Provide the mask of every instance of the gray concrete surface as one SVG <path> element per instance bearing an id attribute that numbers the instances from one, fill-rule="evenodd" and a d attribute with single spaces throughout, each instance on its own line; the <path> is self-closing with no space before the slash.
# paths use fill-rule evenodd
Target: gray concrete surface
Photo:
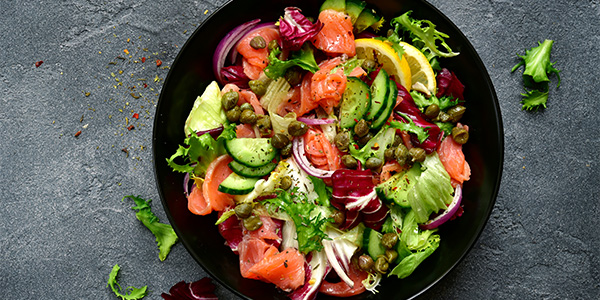
<path id="1" fill-rule="evenodd" d="M 121 201 L 122 196 L 134 194 L 155 200 L 152 208 L 162 221 L 166 221 L 154 181 L 151 148 L 152 125 L 156 101 L 169 66 L 192 31 L 225 1 L 69 0 L 28 1 L 12 0 L 0 2 L 0 161 L 0 293 L 3 299 L 117 299 L 105 285 L 111 268 L 116 262 L 122 267 L 119 280 L 125 286 L 149 285 L 148 299 L 160 299 L 160 294 L 180 280 L 195 281 L 206 275 L 179 243 L 164 262 L 159 261 L 154 236 L 135 218 L 131 200 Z M 506 141 L 504 172 L 497 204 L 479 241 L 463 262 L 421 299 L 597 299 L 600 292 L 600 223 L 599 122 L 598 79 L 600 75 L 600 1 L 433 0 L 434 4 L 466 34 L 481 56 L 495 85 L 502 111 Z M 519 95 L 522 91 L 521 76 L 509 70 L 517 61 L 515 56 L 544 38 L 556 40 L 551 59 L 561 71 L 562 86 L 551 91 L 547 109 L 533 113 L 521 111 Z M 236 299 L 230 291 L 220 286 L 217 293 L 224 299 Z M 162 67 L 156 67 L 156 59 L 162 60 Z"/>

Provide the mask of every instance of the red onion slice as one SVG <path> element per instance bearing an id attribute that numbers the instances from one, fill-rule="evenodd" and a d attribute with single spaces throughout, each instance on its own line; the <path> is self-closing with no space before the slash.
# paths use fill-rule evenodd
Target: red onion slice
<path id="1" fill-rule="evenodd" d="M 219 126 L 219 127 L 207 130 L 200 131 L 196 132 L 197 136 L 201 136 L 207 133 L 209 133 L 210 134 L 212 138 L 216 140 L 221 133 L 223 132 L 224 128 L 223 126 Z"/>
<path id="2" fill-rule="evenodd" d="M 308 125 L 323 125 L 335 123 L 337 121 L 334 119 L 324 119 L 312 118 L 300 117 L 296 120 L 306 123 Z"/>
<path id="3" fill-rule="evenodd" d="M 462 189 L 460 185 L 455 188 L 454 196 L 453 200 L 446 210 L 435 218 L 426 222 L 426 223 L 420 225 L 420 229 L 428 230 L 436 228 L 443 224 L 454 216 L 460 206 L 462 198 Z"/>
<path id="4" fill-rule="evenodd" d="M 213 56 L 213 71 L 216 78 L 218 79 L 219 83 L 224 85 L 225 83 L 223 75 L 221 74 L 221 70 L 224 66 L 227 56 L 230 51 L 236 44 L 239 40 L 241 38 L 257 24 L 260 22 L 260 19 L 257 19 L 247 22 L 236 27 L 227 34 L 219 43 Z"/>
<path id="5" fill-rule="evenodd" d="M 324 178 L 330 178 L 334 171 L 327 171 L 316 168 L 309 162 L 305 152 L 304 145 L 304 140 L 301 136 L 293 139 L 292 146 L 292 152 L 293 156 L 297 163 L 299 167 L 309 175 L 323 179 Z"/>

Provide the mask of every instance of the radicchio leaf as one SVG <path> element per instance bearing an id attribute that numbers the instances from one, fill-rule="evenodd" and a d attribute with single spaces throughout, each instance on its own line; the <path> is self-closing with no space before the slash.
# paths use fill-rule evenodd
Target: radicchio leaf
<path id="1" fill-rule="evenodd" d="M 411 141 L 414 145 L 422 148 L 429 154 L 436 150 L 440 143 L 443 136 L 442 132 L 438 126 L 427 121 L 424 116 L 414 102 L 409 92 L 401 85 L 397 83 L 398 89 L 398 97 L 402 97 L 403 101 L 398 104 L 395 109 L 400 112 L 405 116 L 411 119 L 415 125 L 425 129 L 429 136 L 421 143 L 415 134 L 411 134 Z M 398 121 L 405 122 L 409 122 L 397 114 L 393 114 Z"/>
<path id="2" fill-rule="evenodd" d="M 191 283 L 186 283 L 185 281 L 181 281 L 176 284 L 170 288 L 169 293 L 170 294 L 164 293 L 161 294 L 162 298 L 166 300 L 218 300 L 218 297 L 214 293 L 216 286 L 211 282 L 210 278 L 206 277 Z"/>
<path id="3" fill-rule="evenodd" d="M 245 89 L 249 88 L 248 81 L 249 83 L 250 78 L 245 74 L 242 66 L 234 65 L 235 66 L 230 66 L 222 68 L 221 73 L 224 77 L 224 83 L 226 84 L 230 83 L 235 85 L 242 89 Z"/>
<path id="4" fill-rule="evenodd" d="M 443 96 L 451 96 L 460 100 L 464 100 L 463 92 L 465 87 L 459 80 L 455 74 L 447 69 L 443 68 L 436 77 L 437 84 L 438 90 L 436 96 L 439 98 Z"/>
<path id="5" fill-rule="evenodd" d="M 319 21 L 313 23 L 304 16 L 299 8 L 293 7 L 286 7 L 284 16 L 280 18 L 279 29 L 281 34 L 282 48 L 285 50 L 293 50 L 291 51 L 299 50 L 305 41 L 309 40 L 316 36 L 323 26 L 323 24 Z"/>

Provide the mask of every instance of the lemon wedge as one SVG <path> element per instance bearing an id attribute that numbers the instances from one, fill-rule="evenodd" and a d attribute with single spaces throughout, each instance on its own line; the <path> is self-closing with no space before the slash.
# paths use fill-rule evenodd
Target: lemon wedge
<path id="1" fill-rule="evenodd" d="M 383 68 L 389 75 L 393 75 L 395 80 L 403 86 L 409 91 L 412 88 L 411 69 L 405 56 L 399 57 L 389 42 L 369 38 L 359 39 L 355 40 L 356 54 L 359 59 L 369 59 L 373 60 Z"/>
<path id="2" fill-rule="evenodd" d="M 412 89 L 422 92 L 428 95 L 435 94 L 436 90 L 436 79 L 435 74 L 426 56 L 419 50 L 413 46 L 405 42 L 400 42 L 399 44 L 404 50 L 404 55 L 406 58 L 411 71 Z"/>

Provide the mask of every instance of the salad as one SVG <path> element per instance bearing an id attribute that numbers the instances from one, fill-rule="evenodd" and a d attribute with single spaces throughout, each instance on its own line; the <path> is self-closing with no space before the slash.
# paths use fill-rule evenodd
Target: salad
<path id="1" fill-rule="evenodd" d="M 412 18 L 410 10 L 387 22 L 376 9 L 359 0 L 325 0 L 317 16 L 307 16 L 297 7 L 287 7 L 274 22 L 250 20 L 231 30 L 219 43 L 213 57 L 215 79 L 195 101 L 184 126 L 186 138 L 167 162 L 174 171 L 184 173 L 184 187 L 190 212 L 203 216 L 216 212 L 218 229 L 229 248 L 239 256 L 240 272 L 243 277 L 272 283 L 294 299 L 314 299 L 318 293 L 346 297 L 369 291 L 375 293 L 382 277 L 406 278 L 436 250 L 442 237 L 436 232 L 439 226 L 462 215 L 462 185 L 470 176 L 470 169 L 462 150 L 469 137 L 469 127 L 460 121 L 465 111 L 464 87 L 453 72 L 442 67 L 443 60 L 457 55 L 446 42 L 449 36 L 437 30 L 432 22 Z"/>

